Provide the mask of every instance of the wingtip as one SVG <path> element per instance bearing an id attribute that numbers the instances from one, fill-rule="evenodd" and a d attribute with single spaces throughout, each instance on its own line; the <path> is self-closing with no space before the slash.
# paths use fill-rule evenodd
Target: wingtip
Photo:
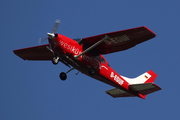
<path id="1" fill-rule="evenodd" d="M 154 37 L 157 36 L 154 32 L 147 27 L 146 26 L 142 26 L 151 32 L 154 36 Z"/>

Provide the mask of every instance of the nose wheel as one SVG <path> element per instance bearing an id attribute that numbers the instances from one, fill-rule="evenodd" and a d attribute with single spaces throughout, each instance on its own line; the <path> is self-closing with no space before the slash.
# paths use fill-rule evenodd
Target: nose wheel
<path id="1" fill-rule="evenodd" d="M 57 65 L 59 61 L 59 57 L 53 57 L 52 62 L 54 65 Z"/>

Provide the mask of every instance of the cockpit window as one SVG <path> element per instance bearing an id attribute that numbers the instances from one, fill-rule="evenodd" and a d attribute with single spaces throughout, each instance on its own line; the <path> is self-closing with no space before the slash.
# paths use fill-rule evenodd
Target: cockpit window
<path id="1" fill-rule="evenodd" d="M 77 39 L 72 39 L 75 40 L 77 42 L 79 43 L 77 44 L 81 45 L 83 42 L 81 38 Z"/>

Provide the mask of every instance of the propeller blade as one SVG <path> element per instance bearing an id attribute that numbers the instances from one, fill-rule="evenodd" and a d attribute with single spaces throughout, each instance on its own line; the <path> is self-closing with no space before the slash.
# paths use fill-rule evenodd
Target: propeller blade
<path id="1" fill-rule="evenodd" d="M 55 22 L 55 27 L 54 25 L 53 32 L 52 31 L 53 35 L 55 33 L 60 22 L 61 21 L 57 19 Z"/>
<path id="2" fill-rule="evenodd" d="M 40 38 L 39 40 L 39 44 L 40 44 L 47 40 L 49 38 L 47 37 L 43 38 Z"/>

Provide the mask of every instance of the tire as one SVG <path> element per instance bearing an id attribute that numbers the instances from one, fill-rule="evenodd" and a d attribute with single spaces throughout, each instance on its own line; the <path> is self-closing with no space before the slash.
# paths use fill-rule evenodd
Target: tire
<path id="1" fill-rule="evenodd" d="M 66 73 L 62 72 L 61 72 L 59 76 L 62 81 L 63 79 L 63 81 L 67 79 L 67 77 Z"/>
<path id="2" fill-rule="evenodd" d="M 91 76 L 95 75 L 96 73 L 96 69 L 92 67 L 88 69 L 90 70 L 88 71 Z"/>

